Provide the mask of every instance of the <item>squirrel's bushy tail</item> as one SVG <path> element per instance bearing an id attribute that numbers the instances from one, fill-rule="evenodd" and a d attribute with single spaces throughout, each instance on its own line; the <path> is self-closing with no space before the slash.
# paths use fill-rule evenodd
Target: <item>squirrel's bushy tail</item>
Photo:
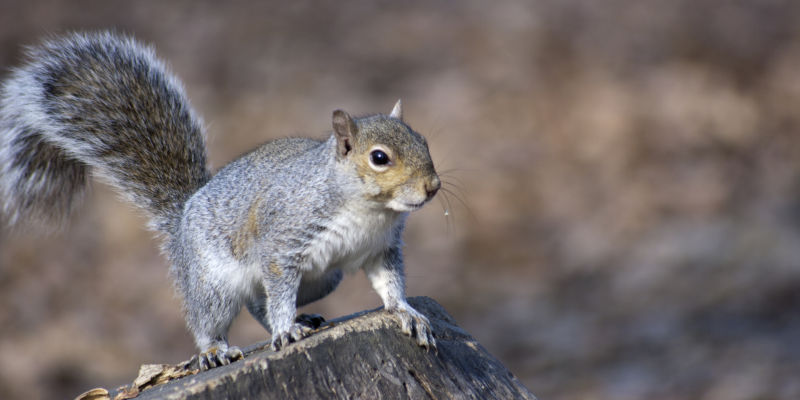
<path id="1" fill-rule="evenodd" d="M 57 221 L 69 214 L 86 184 L 89 169 L 120 190 L 124 197 L 150 214 L 152 228 L 168 234 L 176 232 L 184 202 L 211 177 L 206 165 L 205 142 L 202 124 L 190 106 L 181 84 L 154 55 L 153 51 L 130 38 L 110 33 L 76 34 L 50 41 L 29 50 L 27 63 L 14 71 L 4 83 L 0 100 L 0 205 L 12 224 L 25 219 Z"/>

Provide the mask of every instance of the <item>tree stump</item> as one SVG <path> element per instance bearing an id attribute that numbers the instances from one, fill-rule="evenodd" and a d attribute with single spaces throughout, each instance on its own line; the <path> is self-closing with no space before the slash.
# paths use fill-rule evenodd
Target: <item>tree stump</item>
<path id="1" fill-rule="evenodd" d="M 267 341 L 244 349 L 245 358 L 229 365 L 202 372 L 195 370 L 192 360 L 173 366 L 144 365 L 134 384 L 111 391 L 95 389 L 82 395 L 78 399 L 159 399 L 163 398 L 178 399 L 411 399 L 535 399 L 534 395 L 505 367 L 466 332 L 457 326 L 451 316 L 435 301 L 426 297 L 409 298 L 411 305 L 430 319 L 437 342 L 437 349 L 427 351 L 400 331 L 399 322 L 382 308 L 358 313 L 327 322 L 310 336 L 277 352 L 270 351 Z"/>

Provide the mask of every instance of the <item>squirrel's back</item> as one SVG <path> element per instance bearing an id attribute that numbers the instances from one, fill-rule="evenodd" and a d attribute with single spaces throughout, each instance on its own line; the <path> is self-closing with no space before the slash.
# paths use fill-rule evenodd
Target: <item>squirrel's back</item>
<path id="1" fill-rule="evenodd" d="M 93 34 L 73 34 L 29 49 L 27 63 L 13 71 L 3 85 L 0 100 L 0 205 L 12 224 L 24 219 L 47 221 L 59 220 L 69 214 L 86 183 L 89 170 L 120 190 L 124 197 L 150 214 L 151 228 L 174 235 L 185 201 L 211 177 L 206 165 L 205 140 L 201 122 L 192 109 L 180 83 L 155 56 L 153 51 L 130 38 L 110 33 Z"/>

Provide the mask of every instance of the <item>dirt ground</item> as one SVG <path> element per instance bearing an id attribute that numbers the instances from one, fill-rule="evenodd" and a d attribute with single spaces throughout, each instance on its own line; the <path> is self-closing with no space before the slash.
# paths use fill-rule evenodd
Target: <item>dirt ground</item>
<path id="1" fill-rule="evenodd" d="M 800 71 L 800 3 L 789 1 L 639 1 L 629 0 L 443 1 L 263 2 L 231 1 L 0 1 L 0 66 L 5 73 L 22 59 L 21 45 L 35 43 L 44 36 L 72 30 L 117 29 L 151 43 L 179 76 L 208 128 L 210 160 L 217 168 L 265 140 L 290 135 L 323 136 L 330 128 L 331 111 L 339 107 L 356 114 L 386 112 L 402 97 L 407 122 L 429 138 L 432 155 L 450 191 L 411 217 L 405 236 L 409 295 L 431 295 L 542 399 L 800 399 Z M 68 398 L 95 386 L 113 387 L 130 381 L 141 363 L 179 362 L 195 352 L 155 239 L 144 228 L 144 218 L 98 181 L 67 227 L 53 234 L 0 231 L 0 398 Z M 335 317 L 381 304 L 363 276 L 353 275 L 329 297 L 302 310 Z M 230 340 L 239 346 L 266 339 L 266 332 L 245 313 L 236 321 Z"/>

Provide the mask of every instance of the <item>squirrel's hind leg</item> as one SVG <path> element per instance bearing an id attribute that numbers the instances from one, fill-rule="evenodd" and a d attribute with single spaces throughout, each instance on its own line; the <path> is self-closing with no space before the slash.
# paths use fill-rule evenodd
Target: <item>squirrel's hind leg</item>
<path id="1" fill-rule="evenodd" d="M 206 280 L 192 279 L 190 285 L 179 286 L 183 291 L 187 325 L 195 338 L 196 345 L 202 351 L 198 356 L 200 370 L 204 370 L 228 364 L 243 357 L 242 351 L 237 347 L 228 345 L 227 334 L 233 321 L 240 311 L 243 299 L 227 287 L 212 284 Z"/>
<path id="2" fill-rule="evenodd" d="M 331 293 L 336 288 L 343 278 L 342 270 L 338 269 L 328 271 L 320 277 L 312 278 L 304 276 L 301 280 L 296 301 L 297 307 L 300 307 L 320 299 Z"/>
<path id="3" fill-rule="evenodd" d="M 267 298 L 262 286 L 246 304 L 246 307 L 249 312 L 268 332 L 272 331 L 269 322 L 266 306 Z"/>
<path id="4" fill-rule="evenodd" d="M 298 292 L 297 301 L 297 307 L 305 305 L 318 300 L 328 295 L 336 288 L 343 278 L 343 274 L 340 269 L 327 271 L 322 277 L 316 278 L 310 278 L 302 277 Z M 305 313 L 298 315 L 294 321 L 311 329 L 317 329 L 325 322 L 325 318 L 318 314 L 310 314 Z"/>

